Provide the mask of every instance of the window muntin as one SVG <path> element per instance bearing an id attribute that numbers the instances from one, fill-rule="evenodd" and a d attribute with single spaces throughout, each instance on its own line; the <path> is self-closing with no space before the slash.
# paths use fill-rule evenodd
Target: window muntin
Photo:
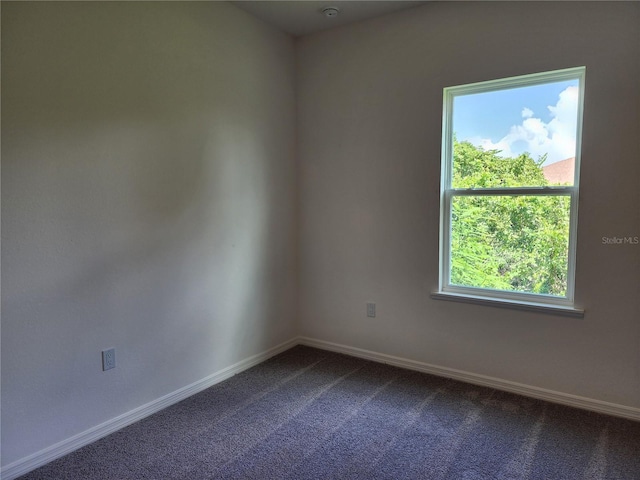
<path id="1" fill-rule="evenodd" d="M 549 304 L 573 305 L 581 123 L 585 68 L 576 68 L 448 88 L 444 89 L 441 219 L 441 253 L 440 292 L 482 296 L 498 299 Z M 516 123 L 514 112 L 522 114 L 520 122 L 501 132 L 493 118 L 501 116 Z M 533 115 L 542 105 L 547 108 L 547 118 Z M 557 96 L 555 105 L 543 100 L 555 91 Z M 480 137 L 488 131 L 492 136 Z M 558 160 L 564 155 L 571 155 L 566 159 Z"/>

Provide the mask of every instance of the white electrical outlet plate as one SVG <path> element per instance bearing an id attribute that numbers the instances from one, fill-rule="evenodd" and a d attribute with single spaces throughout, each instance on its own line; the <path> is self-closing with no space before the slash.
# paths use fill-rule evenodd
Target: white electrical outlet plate
<path id="1" fill-rule="evenodd" d="M 107 350 L 102 351 L 102 367 L 104 371 L 115 368 L 116 364 L 115 353 L 115 347 Z"/>
<path id="2" fill-rule="evenodd" d="M 370 317 L 375 317 L 376 315 L 376 307 L 375 303 L 367 303 L 367 316 Z"/>

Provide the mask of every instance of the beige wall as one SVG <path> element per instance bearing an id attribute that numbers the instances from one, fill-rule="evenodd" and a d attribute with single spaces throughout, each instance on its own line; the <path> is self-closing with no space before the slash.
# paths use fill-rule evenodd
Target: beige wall
<path id="1" fill-rule="evenodd" d="M 301 38 L 296 45 L 298 85 L 298 131 L 300 184 L 300 329 L 302 335 L 446 367 L 632 407 L 640 407 L 640 245 L 602 245 L 602 236 L 640 236 L 640 142 L 640 29 L 640 4 L 621 2 L 449 2 L 431 4 L 359 24 Z M 434 300 L 428 295 L 437 288 L 442 87 L 583 65 L 587 68 L 577 262 L 576 298 L 587 314 L 580 319 Z M 366 318 L 366 301 L 377 302 L 377 318 Z"/>
<path id="2" fill-rule="evenodd" d="M 240 360 L 294 337 L 295 259 L 294 66 L 293 40 L 232 6 L 214 2 L 43 2 L 2 3 L 2 458 L 3 466 L 197 381 Z M 100 351 L 115 346 L 118 368 L 102 373 Z"/>

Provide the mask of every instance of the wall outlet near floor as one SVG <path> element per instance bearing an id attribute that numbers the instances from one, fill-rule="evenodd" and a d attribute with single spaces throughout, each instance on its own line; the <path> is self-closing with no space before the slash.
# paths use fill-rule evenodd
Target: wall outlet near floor
<path id="1" fill-rule="evenodd" d="M 115 348 L 110 349 L 102 351 L 102 367 L 103 371 L 109 370 L 115 368 L 116 364 L 115 353 Z"/>
<path id="2" fill-rule="evenodd" d="M 371 302 L 369 302 L 365 305 L 367 305 L 367 317 L 376 317 L 376 304 Z"/>

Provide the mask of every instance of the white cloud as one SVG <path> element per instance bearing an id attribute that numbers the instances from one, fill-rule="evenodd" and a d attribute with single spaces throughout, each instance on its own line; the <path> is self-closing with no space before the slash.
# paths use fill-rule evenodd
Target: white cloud
<path id="1" fill-rule="evenodd" d="M 556 104 L 547 107 L 552 118 L 547 124 L 540 118 L 534 117 L 534 112 L 525 106 L 522 111 L 523 122 L 519 125 L 513 125 L 505 136 L 495 143 L 485 138 L 475 138 L 469 139 L 470 142 L 487 150 L 492 149 L 501 150 L 501 156 L 510 157 L 528 151 L 535 160 L 547 153 L 547 164 L 575 156 L 576 134 L 576 116 L 579 91 L 577 87 L 571 86 L 560 93 Z"/>

